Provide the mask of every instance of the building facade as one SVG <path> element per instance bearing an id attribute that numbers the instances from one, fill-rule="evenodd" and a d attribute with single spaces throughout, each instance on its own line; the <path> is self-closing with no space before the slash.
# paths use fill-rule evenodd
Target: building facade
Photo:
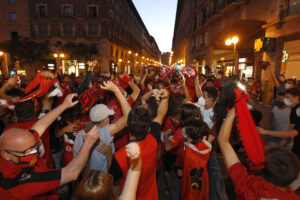
<path id="1" fill-rule="evenodd" d="M 127 71 L 129 72 L 138 71 L 140 66 L 144 64 L 150 64 L 160 60 L 160 52 L 155 40 L 149 33 L 144 24 L 132 1 L 130 0 L 119 1 L 115 0 L 87 0 L 83 1 L 71 0 L 54 0 L 50 1 L 44 0 L 34 0 L 36 1 L 27 0 L 15 0 L 14 8 L 25 7 L 29 9 L 22 12 L 27 12 L 27 17 L 23 19 L 22 25 L 27 32 L 18 36 L 29 37 L 37 41 L 49 41 L 53 54 L 58 59 L 54 59 L 54 63 L 58 70 L 58 65 L 62 65 L 60 67 L 64 73 L 74 73 L 78 74 L 81 71 L 79 65 L 87 61 L 81 60 L 74 60 L 68 59 L 68 55 L 64 53 L 60 46 L 69 42 L 88 45 L 92 51 L 90 60 L 97 60 L 97 67 L 96 71 L 102 71 L 106 72 L 111 71 L 120 72 Z M 1 42 L 11 38 L 1 36 L 7 34 L 4 29 L 0 34 Z M 0 3 L 0 8 L 6 10 L 10 4 Z M 19 1 L 21 1 L 28 5 L 19 4 Z M 2 23 L 0 19 L 0 28 Z"/>
<path id="2" fill-rule="evenodd" d="M 257 0 L 178 0 L 178 2 L 172 49 L 174 53 L 173 63 L 178 63 L 181 59 L 186 64 L 194 64 L 201 67 L 206 65 L 210 66 L 213 70 L 222 70 L 228 75 L 237 75 L 241 76 L 244 72 L 247 77 L 253 76 L 264 81 L 270 80 L 270 75 L 260 68 L 260 64 L 263 60 L 269 62 L 276 75 L 281 73 L 285 74 L 287 78 L 291 78 L 295 77 L 300 80 L 300 71 L 297 67 L 300 63 L 300 50 L 298 47 L 300 43 L 300 0 L 267 0 L 263 1 Z M 240 40 L 235 44 L 229 43 L 225 44 L 226 40 L 234 38 L 232 37 L 236 37 Z M 281 60 L 284 51 L 288 56 L 288 60 Z"/>
<path id="3" fill-rule="evenodd" d="M 162 52 L 161 59 L 161 63 L 164 65 L 170 65 L 171 63 L 171 52 L 164 52 L 163 54 Z"/>

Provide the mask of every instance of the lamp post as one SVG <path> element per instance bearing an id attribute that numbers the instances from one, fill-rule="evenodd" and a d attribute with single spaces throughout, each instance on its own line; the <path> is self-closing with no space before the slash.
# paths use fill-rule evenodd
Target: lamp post
<path id="1" fill-rule="evenodd" d="M 230 38 L 225 41 L 225 45 L 228 46 L 230 46 L 232 43 L 234 47 L 234 69 L 232 70 L 232 74 L 234 73 L 233 70 L 236 72 L 238 72 L 238 65 L 237 60 L 236 56 L 237 58 L 236 51 L 236 46 L 239 41 L 239 38 L 237 36 L 233 36 L 235 37 Z"/>
<path id="2" fill-rule="evenodd" d="M 2 57 L 4 58 L 4 62 L 3 73 L 5 74 L 9 74 L 8 65 L 7 58 L 7 54 L 5 52 L 1 51 L 0 52 L 0 57 L 4 56 Z"/>
<path id="3" fill-rule="evenodd" d="M 62 70 L 60 68 L 62 64 L 61 60 L 62 62 L 62 60 L 65 56 L 65 54 L 63 53 L 54 53 L 53 56 L 56 60 L 56 72 L 60 74 L 62 73 Z"/>

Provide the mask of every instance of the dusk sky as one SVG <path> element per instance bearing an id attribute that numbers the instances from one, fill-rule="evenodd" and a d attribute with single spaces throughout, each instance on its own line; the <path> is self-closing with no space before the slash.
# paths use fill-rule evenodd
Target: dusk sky
<path id="1" fill-rule="evenodd" d="M 177 4 L 177 0 L 133 0 L 134 3 L 146 27 L 149 32 L 155 39 L 158 45 L 161 52 L 171 51 L 174 26 L 175 22 L 176 8 Z"/>

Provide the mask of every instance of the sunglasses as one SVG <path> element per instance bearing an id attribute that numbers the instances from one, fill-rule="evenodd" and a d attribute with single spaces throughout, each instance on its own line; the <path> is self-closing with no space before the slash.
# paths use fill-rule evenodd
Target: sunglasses
<path id="1" fill-rule="evenodd" d="M 38 152 L 39 145 L 39 141 L 35 141 L 37 142 L 32 146 L 28 148 L 23 151 L 9 150 L 5 150 L 6 152 L 11 154 L 15 156 L 18 156 L 13 153 L 17 153 L 25 155 L 30 154 L 33 150 L 37 150 Z"/>

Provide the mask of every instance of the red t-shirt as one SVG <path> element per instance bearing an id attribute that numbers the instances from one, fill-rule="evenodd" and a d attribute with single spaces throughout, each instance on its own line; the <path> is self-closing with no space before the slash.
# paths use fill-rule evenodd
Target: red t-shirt
<path id="1" fill-rule="evenodd" d="M 146 138 L 138 143 L 139 144 L 142 162 L 142 170 L 138 188 L 137 195 L 137 200 L 158 200 L 158 194 L 156 180 L 157 155 L 158 149 L 158 140 L 157 142 L 159 136 L 160 126 L 158 123 L 154 122 L 151 126 L 151 134 L 147 134 Z M 129 162 L 126 155 L 125 147 L 114 153 L 115 158 L 122 171 L 123 175 L 120 181 L 120 188 L 122 192 L 124 186 L 130 163 Z M 155 128 L 155 134 L 153 132 Z"/>
<path id="2" fill-rule="evenodd" d="M 44 161 L 49 169 L 55 168 L 54 167 L 54 160 L 53 160 L 50 148 L 50 135 L 49 128 L 42 134 L 41 138 L 43 145 L 44 151 L 45 151 L 43 155 L 42 156 L 43 161 Z M 34 119 L 26 122 L 18 123 L 11 124 L 5 127 L 5 130 L 7 130 L 11 128 L 17 128 L 29 130 L 37 121 L 37 119 Z"/>
<path id="3" fill-rule="evenodd" d="M 58 196 L 55 189 L 59 188 L 60 184 L 61 176 L 61 169 L 49 170 L 41 158 L 34 166 L 30 167 L 23 167 L 10 162 L 6 160 L 0 156 L 0 175 L 1 179 L 0 184 L 0 193 L 1 199 L 9 200 L 12 199 L 20 199 L 25 200 L 29 199 L 42 200 L 58 200 Z M 34 132 L 33 134 L 36 139 L 38 139 L 38 133 Z"/>
<path id="4" fill-rule="evenodd" d="M 183 136 L 183 127 L 181 127 L 174 132 L 173 137 L 170 141 L 169 139 L 169 143 L 173 148 L 177 148 L 177 155 L 176 159 L 175 164 L 176 167 L 181 168 L 183 167 L 184 159 L 184 144 L 185 138 Z"/>
<path id="5" fill-rule="evenodd" d="M 171 136 L 174 137 L 174 134 L 176 130 L 180 128 L 180 127 L 179 123 L 177 123 L 169 117 L 167 117 L 164 122 L 163 130 L 164 132 L 170 129 L 172 131 Z M 171 154 L 176 154 L 177 152 L 177 148 L 173 149 L 175 150 L 171 150 L 170 152 L 167 152 Z M 161 147 L 163 153 L 166 153 L 164 148 L 164 144 L 162 143 L 160 143 Z"/>
<path id="6" fill-rule="evenodd" d="M 268 182 L 261 177 L 259 176 L 253 175 L 248 173 L 246 168 L 239 162 L 230 167 L 228 171 L 229 175 L 231 178 L 235 186 L 235 190 L 237 198 L 241 200 L 245 199 L 258 200 L 265 199 L 288 200 L 299 200 L 300 198 L 300 197 L 295 194 L 292 190 L 283 191 Z"/>
<path id="7" fill-rule="evenodd" d="M 182 199 L 187 200 L 209 200 L 209 181 L 207 169 L 206 165 L 209 159 L 210 154 L 211 150 L 211 144 L 204 140 L 194 145 L 190 143 L 185 143 L 185 151 L 184 162 L 183 175 L 181 183 L 181 189 Z"/>

